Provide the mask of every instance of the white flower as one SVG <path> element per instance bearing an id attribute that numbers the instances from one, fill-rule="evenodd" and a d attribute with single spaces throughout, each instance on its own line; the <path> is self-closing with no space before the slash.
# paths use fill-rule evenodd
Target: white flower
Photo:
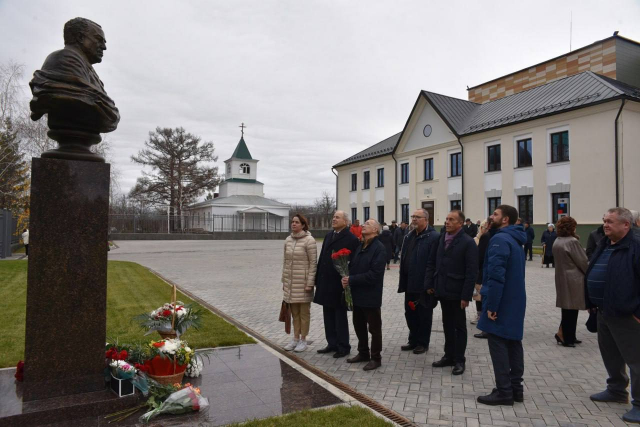
<path id="1" fill-rule="evenodd" d="M 192 357 L 188 366 L 186 370 L 185 371 L 185 376 L 190 377 L 194 378 L 199 376 L 204 366 L 203 362 L 200 357 L 196 356 Z"/>

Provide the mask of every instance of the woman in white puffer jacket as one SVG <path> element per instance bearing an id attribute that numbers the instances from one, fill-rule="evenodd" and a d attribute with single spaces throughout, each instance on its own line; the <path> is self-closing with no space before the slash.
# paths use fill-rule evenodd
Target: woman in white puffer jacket
<path id="1" fill-rule="evenodd" d="M 309 331 L 310 319 L 310 306 L 314 296 L 314 289 L 317 261 L 317 243 L 308 230 L 308 222 L 302 214 L 295 214 L 291 221 L 291 234 L 286 238 L 284 246 L 284 257 L 282 277 L 284 301 L 290 304 L 293 321 L 293 336 L 291 342 L 283 348 L 288 351 L 293 350 L 297 352 L 303 351 L 307 348 L 306 337 Z"/>

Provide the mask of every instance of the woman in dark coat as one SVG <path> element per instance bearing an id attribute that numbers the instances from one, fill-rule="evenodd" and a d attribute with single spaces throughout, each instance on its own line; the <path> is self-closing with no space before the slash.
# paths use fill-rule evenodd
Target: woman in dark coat
<path id="1" fill-rule="evenodd" d="M 393 257 L 393 237 L 390 231 L 388 226 L 385 225 L 382 232 L 379 237 L 380 242 L 384 245 L 387 254 L 386 261 L 386 269 L 390 271 L 390 262 Z"/>
<path id="2" fill-rule="evenodd" d="M 544 255 L 543 260 L 543 265 L 544 263 L 548 269 L 550 264 L 555 267 L 554 259 L 552 250 L 554 242 L 557 236 L 555 230 L 555 225 L 550 223 L 547 230 L 542 233 L 541 242 L 543 246 L 543 251 Z"/>

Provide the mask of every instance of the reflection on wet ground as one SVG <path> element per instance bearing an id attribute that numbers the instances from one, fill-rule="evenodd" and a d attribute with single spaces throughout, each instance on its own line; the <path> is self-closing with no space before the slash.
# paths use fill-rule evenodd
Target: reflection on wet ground
<path id="1" fill-rule="evenodd" d="M 205 365 L 199 378 L 185 378 L 183 382 L 188 382 L 200 388 L 202 395 L 209 399 L 210 407 L 206 412 L 175 416 L 163 416 L 156 418 L 152 424 L 170 426 L 206 423 L 206 425 L 217 426 L 289 413 L 305 409 L 315 408 L 342 403 L 340 399 L 283 361 L 260 345 L 247 345 L 238 347 L 216 349 L 209 355 L 210 363 L 205 359 Z M 101 416 L 74 421 L 74 426 L 83 425 L 107 425 Z M 11 382 L 8 375 L 0 375 L 0 388 L 4 391 L 15 390 L 11 376 Z M 117 425 L 134 425 L 140 412 Z M 8 402 L 3 392 L 3 397 L 0 401 L 0 415 Z"/>

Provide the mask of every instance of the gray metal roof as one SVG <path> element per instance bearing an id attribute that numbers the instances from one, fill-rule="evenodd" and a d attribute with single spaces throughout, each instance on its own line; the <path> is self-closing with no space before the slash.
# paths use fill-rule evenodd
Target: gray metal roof
<path id="1" fill-rule="evenodd" d="M 270 199 L 259 196 L 249 195 L 233 195 L 235 196 L 224 197 L 220 197 L 209 200 L 207 200 L 188 206 L 190 208 L 219 205 L 223 204 L 240 205 L 259 206 L 282 207 L 289 207 L 289 205 Z"/>
<path id="2" fill-rule="evenodd" d="M 402 132 L 396 134 L 354 155 L 340 162 L 333 167 L 341 166 L 386 155 L 391 154 L 393 151 L 397 143 Z"/>
<path id="3" fill-rule="evenodd" d="M 640 90 L 627 84 L 588 71 L 567 77 L 521 92 L 482 104 L 477 104 L 424 91 L 422 92 L 443 119 L 459 137 L 473 134 L 534 119 L 625 97 L 640 101 Z"/>

